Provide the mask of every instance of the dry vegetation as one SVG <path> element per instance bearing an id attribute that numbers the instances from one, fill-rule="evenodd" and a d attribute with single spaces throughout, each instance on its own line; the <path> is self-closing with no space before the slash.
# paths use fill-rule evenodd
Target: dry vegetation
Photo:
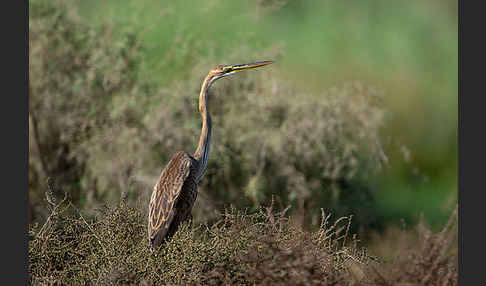
<path id="1" fill-rule="evenodd" d="M 74 285 L 88 284 L 107 285 L 309 285 L 457 285 L 457 252 L 448 252 L 456 234 L 456 213 L 452 214 L 449 222 L 440 233 L 432 233 L 422 225 L 403 242 L 394 244 L 395 260 L 382 261 L 368 254 L 365 248 L 360 247 L 357 239 L 349 234 L 351 218 L 343 217 L 331 224 L 329 220 L 330 216 L 322 213 L 320 227 L 314 231 L 305 231 L 283 212 L 276 213 L 271 205 L 267 208 L 261 208 L 256 214 L 249 214 L 232 209 L 227 210 L 219 221 L 211 225 L 184 225 L 171 241 L 163 245 L 158 253 L 151 252 L 146 235 L 146 217 L 136 208 L 129 207 L 123 202 L 117 207 L 102 207 L 94 220 L 88 220 L 66 199 L 57 204 L 51 199 L 52 213 L 42 227 L 36 224 L 30 229 L 29 258 L 29 276 L 33 285 L 56 283 Z M 418 246 L 409 250 L 409 243 L 418 241 Z"/>

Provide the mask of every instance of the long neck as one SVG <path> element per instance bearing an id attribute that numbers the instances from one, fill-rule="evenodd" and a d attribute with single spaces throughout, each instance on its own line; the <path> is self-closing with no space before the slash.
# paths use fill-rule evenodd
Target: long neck
<path id="1" fill-rule="evenodd" d="M 211 78 L 207 77 L 204 82 L 202 86 L 199 98 L 199 109 L 202 119 L 202 128 L 200 137 L 198 145 L 196 150 L 194 154 L 194 158 L 199 162 L 197 171 L 196 176 L 196 182 L 199 182 L 202 177 L 203 176 L 207 166 L 208 158 L 210 149 L 211 129 L 211 118 L 209 114 L 207 105 L 208 101 L 208 91 L 211 84 Z"/>

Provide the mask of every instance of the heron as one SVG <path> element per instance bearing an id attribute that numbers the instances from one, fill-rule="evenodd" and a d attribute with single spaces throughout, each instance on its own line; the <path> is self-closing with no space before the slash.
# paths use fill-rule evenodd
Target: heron
<path id="1" fill-rule="evenodd" d="M 219 79 L 236 73 L 242 71 L 267 65 L 273 63 L 273 61 L 263 61 L 245 64 L 233 65 L 218 65 L 212 68 L 204 79 L 199 96 L 199 104 L 198 108 L 202 119 L 202 129 L 197 147 L 193 155 L 183 151 L 177 152 L 170 160 L 161 173 L 159 178 L 154 187 L 149 204 L 148 230 L 149 240 L 152 250 L 159 248 L 165 240 L 172 238 L 181 223 L 192 218 L 191 212 L 198 193 L 198 184 L 201 180 L 205 172 L 207 165 L 209 156 L 211 136 L 211 118 L 208 109 L 208 93 L 209 89 L 214 82 Z"/>

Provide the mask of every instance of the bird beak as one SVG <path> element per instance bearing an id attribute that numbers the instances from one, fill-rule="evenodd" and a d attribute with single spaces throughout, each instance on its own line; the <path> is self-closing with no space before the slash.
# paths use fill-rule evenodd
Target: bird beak
<path id="1" fill-rule="evenodd" d="M 228 72 L 232 72 L 232 73 L 244 70 L 249 69 L 255 68 L 271 64 L 274 62 L 272 61 L 260 61 L 262 62 L 257 62 L 246 64 L 235 65 L 229 66 Z"/>

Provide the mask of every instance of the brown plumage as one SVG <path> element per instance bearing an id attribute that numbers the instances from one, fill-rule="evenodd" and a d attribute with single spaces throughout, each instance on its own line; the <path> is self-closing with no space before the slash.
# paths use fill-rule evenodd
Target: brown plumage
<path id="1" fill-rule="evenodd" d="M 210 70 L 202 85 L 199 100 L 199 109 L 202 119 L 202 129 L 198 146 L 193 156 L 185 152 L 179 152 L 174 155 L 162 172 L 154 188 L 149 205 L 149 216 L 148 231 L 150 244 L 152 248 L 158 248 L 164 240 L 172 237 L 180 224 L 191 217 L 191 211 L 197 196 L 198 191 L 197 186 L 203 175 L 207 165 L 210 146 L 211 132 L 211 119 L 207 108 L 208 96 L 208 91 L 213 82 L 218 79 L 243 70 L 266 65 L 272 63 L 271 61 L 266 61 L 248 64 L 238 65 L 219 65 Z"/>

